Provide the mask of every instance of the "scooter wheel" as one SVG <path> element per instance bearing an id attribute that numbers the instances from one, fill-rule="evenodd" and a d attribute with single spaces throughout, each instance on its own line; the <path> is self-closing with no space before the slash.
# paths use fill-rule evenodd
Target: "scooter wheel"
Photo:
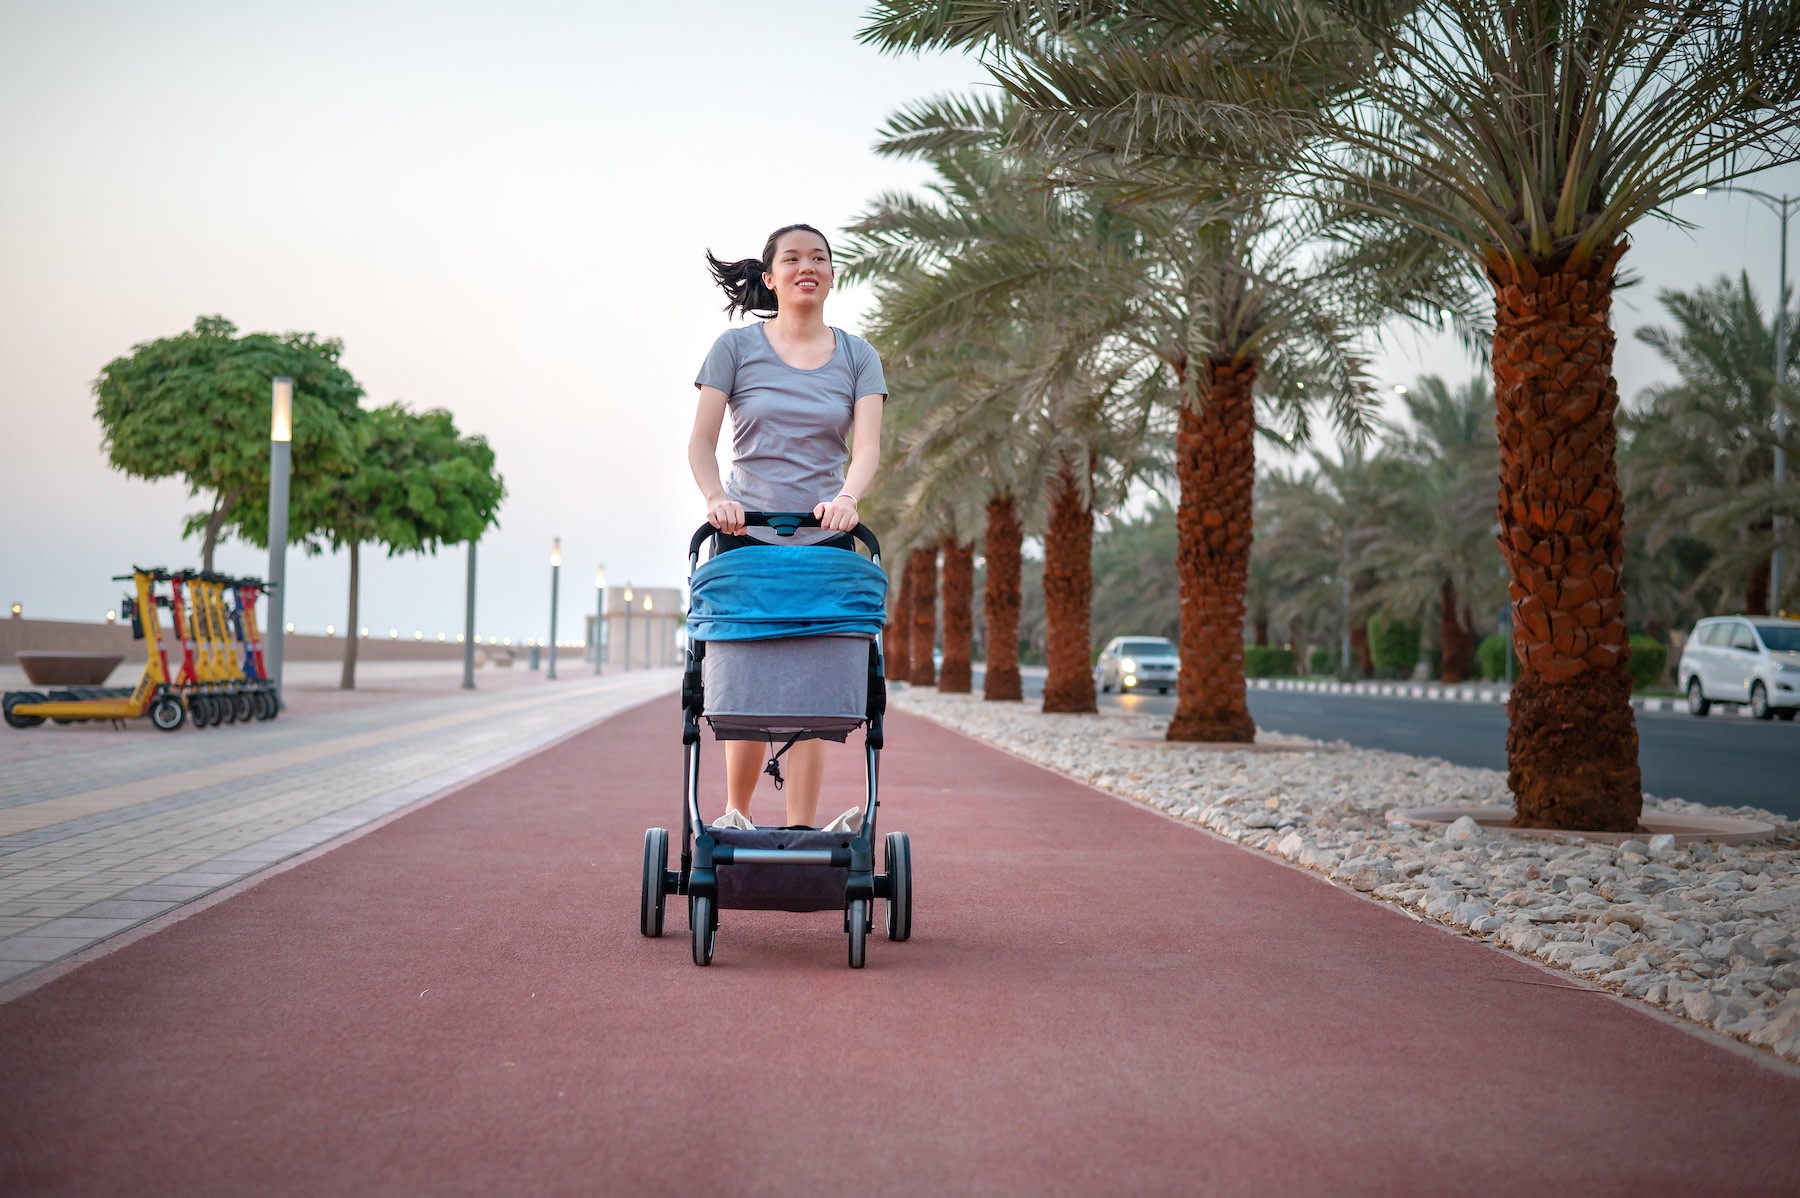
<path id="1" fill-rule="evenodd" d="M 187 721 L 187 712 L 179 699 L 171 695 L 164 695 L 159 697 L 152 703 L 149 714 L 153 726 L 162 731 L 171 732 L 178 730 Z"/>
<path id="2" fill-rule="evenodd" d="M 4 722 L 10 727 L 22 729 L 38 726 L 44 722 L 43 716 L 15 714 L 15 707 L 45 702 L 45 696 L 40 693 L 27 691 L 8 694 L 4 700 Z"/>
<path id="3" fill-rule="evenodd" d="M 197 729 L 209 728 L 213 722 L 212 703 L 210 697 L 202 693 L 195 693 L 187 696 L 186 704 L 190 713 L 192 725 Z"/>
<path id="4" fill-rule="evenodd" d="M 233 714 L 233 722 L 249 722 L 253 717 L 253 707 L 251 694 L 243 692 L 238 692 L 232 698 Z"/>

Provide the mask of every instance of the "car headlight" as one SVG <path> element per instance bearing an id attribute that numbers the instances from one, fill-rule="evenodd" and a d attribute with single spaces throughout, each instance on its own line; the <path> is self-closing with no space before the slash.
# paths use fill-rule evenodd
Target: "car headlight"
<path id="1" fill-rule="evenodd" d="M 1138 668 L 1137 664 L 1134 659 L 1129 657 L 1121 658 L 1120 665 L 1121 669 L 1128 673 L 1135 673 Z"/>

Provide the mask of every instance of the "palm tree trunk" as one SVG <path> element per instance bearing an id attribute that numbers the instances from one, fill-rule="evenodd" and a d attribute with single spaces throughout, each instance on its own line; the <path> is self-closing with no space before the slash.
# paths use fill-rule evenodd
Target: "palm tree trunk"
<path id="1" fill-rule="evenodd" d="M 1771 558 L 1765 555 L 1754 565 L 1746 579 L 1743 610 L 1746 615 L 1765 616 L 1769 614 L 1767 602 L 1771 571 Z"/>
<path id="2" fill-rule="evenodd" d="M 912 627 L 909 642 L 911 657 L 910 682 L 915 685 L 935 686 L 936 675 L 933 653 L 936 641 L 937 549 L 934 545 L 929 548 L 914 549 L 910 555 L 908 569 L 913 581 Z"/>
<path id="3" fill-rule="evenodd" d="M 1043 583 L 1047 631 L 1047 672 L 1042 709 L 1046 712 L 1097 712 L 1097 705 L 1092 672 L 1091 635 L 1093 512 L 1073 462 L 1065 458 L 1051 484 L 1049 523 L 1046 536 Z"/>
<path id="4" fill-rule="evenodd" d="M 943 538 L 943 664 L 937 687 L 941 693 L 967 694 L 972 691 L 973 577 L 974 544 L 960 543 L 953 534 Z"/>
<path id="5" fill-rule="evenodd" d="M 1253 742 L 1256 727 L 1246 707 L 1243 633 L 1251 542 L 1255 428 L 1253 390 L 1257 368 L 1255 361 L 1235 364 L 1228 359 L 1212 358 L 1205 364 L 1210 376 L 1201 408 L 1182 407 L 1177 434 L 1177 473 L 1179 484 L 1177 568 L 1180 612 L 1180 665 L 1177 706 L 1165 736 L 1170 741 Z"/>
<path id="6" fill-rule="evenodd" d="M 989 701 L 1021 700 L 1022 690 L 1018 648 L 1021 599 L 1021 553 L 1023 533 L 1015 501 L 1010 495 L 998 494 L 988 498 L 984 542 L 986 565 L 984 608 L 986 651 L 984 698 Z"/>
<path id="7" fill-rule="evenodd" d="M 1467 679 L 1470 648 L 1457 614 L 1457 595 L 1454 579 L 1446 577 L 1440 583 L 1440 638 L 1441 650 L 1440 681 L 1446 683 L 1460 683 Z"/>
<path id="8" fill-rule="evenodd" d="M 340 681 L 340 689 L 352 691 L 355 687 L 355 680 L 359 633 L 358 618 L 360 569 L 359 544 L 353 540 L 349 546 L 349 607 L 346 631 L 346 646 Z"/>
<path id="9" fill-rule="evenodd" d="M 909 647 L 912 606 L 912 572 L 909 555 L 900 570 L 900 581 L 895 593 L 884 635 L 883 644 L 886 655 L 885 671 L 888 678 L 903 681 L 910 680 L 911 667 Z"/>
<path id="10" fill-rule="evenodd" d="M 1630 697 L 1623 585 L 1623 496 L 1616 479 L 1614 414 L 1619 396 L 1611 368 L 1615 337 L 1610 325 L 1610 306 L 1622 242 L 1597 261 L 1489 267 L 1496 293 L 1495 382 L 1500 453 L 1499 544 L 1510 571 L 1514 641 L 1522 667 L 1509 704 L 1508 763 L 1516 826 L 1628 832 L 1637 830 L 1642 804 L 1637 735 Z"/>

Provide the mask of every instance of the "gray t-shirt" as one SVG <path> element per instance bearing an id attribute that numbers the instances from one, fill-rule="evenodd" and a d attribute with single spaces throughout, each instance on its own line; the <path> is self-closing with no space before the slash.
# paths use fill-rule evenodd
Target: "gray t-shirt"
<path id="1" fill-rule="evenodd" d="M 730 328 L 715 341 L 696 378 L 695 386 L 709 385 L 727 394 L 732 423 L 732 467 L 725 484 L 728 494 L 751 511 L 806 512 L 838 495 L 844 482 L 855 399 L 887 391 L 879 355 L 864 339 L 834 328 L 836 347 L 832 357 L 818 369 L 804 370 L 787 365 L 775 352 L 761 323 Z"/>

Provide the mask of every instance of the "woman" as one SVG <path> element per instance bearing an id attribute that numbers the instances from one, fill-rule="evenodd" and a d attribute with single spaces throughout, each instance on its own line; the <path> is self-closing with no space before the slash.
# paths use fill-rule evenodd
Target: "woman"
<path id="1" fill-rule="evenodd" d="M 752 313 L 762 321 L 729 329 L 716 340 L 696 379 L 700 402 L 688 451 L 690 467 L 706 503 L 708 521 L 719 530 L 727 548 L 771 537 L 765 529 L 746 530 L 745 511 L 810 511 L 820 519 L 824 532 L 794 539 L 848 541 L 842 535 L 858 525 L 858 499 L 866 494 L 878 468 L 881 417 L 886 388 L 879 356 L 865 340 L 826 325 L 823 308 L 835 275 L 826 237 L 810 226 L 796 223 L 770 235 L 761 258 L 728 263 L 707 255 L 714 277 L 728 295 L 727 314 Z M 823 740 L 798 741 L 788 751 L 787 824 L 796 827 L 815 826 L 826 755 Z M 725 741 L 728 810 L 748 820 L 751 798 L 764 766 L 763 746 L 756 741 Z M 729 478 L 721 481 L 715 452 L 726 410 L 732 413 L 732 465 Z"/>

